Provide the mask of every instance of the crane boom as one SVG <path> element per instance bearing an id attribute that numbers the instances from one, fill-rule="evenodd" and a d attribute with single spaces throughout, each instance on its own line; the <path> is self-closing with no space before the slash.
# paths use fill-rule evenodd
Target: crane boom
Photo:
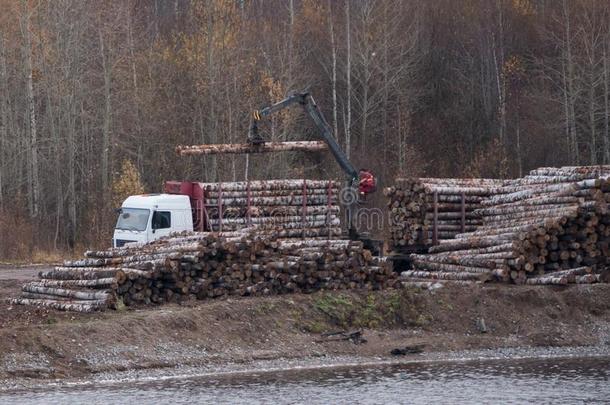
<path id="1" fill-rule="evenodd" d="M 334 137 L 330 126 L 325 119 L 310 93 L 294 93 L 283 100 L 260 110 L 254 112 L 254 119 L 249 139 L 254 143 L 264 143 L 258 134 L 258 129 L 257 124 L 261 119 L 297 103 L 301 105 L 314 122 L 320 133 L 323 139 L 327 144 L 336 161 L 342 169 L 347 175 L 351 186 L 359 180 L 359 173 L 349 160 L 346 154 L 341 148 Z"/>

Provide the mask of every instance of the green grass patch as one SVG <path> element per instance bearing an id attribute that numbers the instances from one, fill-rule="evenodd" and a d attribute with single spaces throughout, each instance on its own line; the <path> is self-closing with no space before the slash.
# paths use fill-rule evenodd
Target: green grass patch
<path id="1" fill-rule="evenodd" d="M 347 329 L 352 328 L 387 328 L 411 326 L 420 327 L 430 322 L 429 317 L 422 313 L 422 300 L 418 291 L 412 291 L 408 289 L 382 292 L 372 292 L 364 294 L 350 294 L 327 292 L 318 296 L 313 303 L 314 313 L 308 316 L 302 312 L 298 318 L 302 329 L 314 333 L 318 333 L 322 331 L 339 328 Z"/>

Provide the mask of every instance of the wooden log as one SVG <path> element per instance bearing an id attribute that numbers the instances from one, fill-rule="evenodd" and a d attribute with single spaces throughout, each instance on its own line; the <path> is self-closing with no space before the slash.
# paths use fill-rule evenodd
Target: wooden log
<path id="1" fill-rule="evenodd" d="M 431 185 L 425 185 L 426 191 L 431 193 L 436 192 L 440 195 L 440 194 L 451 195 L 459 195 L 463 194 L 468 195 L 487 196 L 501 192 L 501 188 L 491 187 L 473 187 L 453 186 L 449 185 L 445 186 Z"/>
<path id="2" fill-rule="evenodd" d="M 596 165 L 594 166 L 567 166 L 556 168 L 558 167 L 543 167 L 535 169 L 529 172 L 529 176 L 551 176 L 555 177 L 562 176 L 585 175 L 583 179 L 590 178 L 606 177 L 610 175 L 610 166 L 606 165 Z M 572 182 L 572 179 L 568 180 Z"/>
<path id="3" fill-rule="evenodd" d="M 497 206 L 486 208 L 476 210 L 476 213 L 482 216 L 502 215 L 520 213 L 526 212 L 531 213 L 538 213 L 546 211 L 548 212 L 560 208 L 578 208 L 578 206 L 584 202 L 575 197 L 566 197 L 570 202 L 568 203 L 560 202 L 549 204 L 539 204 L 535 205 L 525 204 L 510 205 L 504 206 Z"/>
<path id="4" fill-rule="evenodd" d="M 271 197 L 276 197 L 300 195 L 304 194 L 303 193 L 302 185 L 300 189 L 295 188 L 291 189 L 253 190 L 217 191 L 206 191 L 205 196 L 207 199 L 214 198 L 212 199 L 223 198 L 247 198 L 249 194 L 250 198 Z M 339 193 L 340 189 L 334 185 L 329 186 L 331 187 L 326 186 L 322 187 L 306 187 L 306 194 L 309 195 L 329 195 L 327 194 L 336 195 Z"/>
<path id="5" fill-rule="evenodd" d="M 47 294 L 28 292 L 22 291 L 19 298 L 37 299 L 50 300 L 61 302 L 76 302 L 74 301 L 83 302 L 91 302 L 91 300 L 76 300 L 73 298 Z"/>
<path id="6" fill-rule="evenodd" d="M 478 255 L 491 253 L 506 252 L 513 252 L 516 250 L 520 249 L 520 244 L 515 241 L 509 241 L 509 242 L 501 244 L 478 248 L 468 248 L 461 250 L 451 250 L 435 253 L 435 255 Z"/>
<path id="7" fill-rule="evenodd" d="M 53 280 L 43 279 L 38 281 L 37 284 L 46 287 L 115 287 L 117 284 L 117 280 L 114 276 L 110 278 L 105 278 L 86 280 L 81 279 L 67 280 Z"/>
<path id="8" fill-rule="evenodd" d="M 545 210 L 533 211 L 517 212 L 510 214 L 508 213 L 496 215 L 486 215 L 484 218 L 484 223 L 503 223 L 513 220 L 511 221 L 526 219 L 543 219 L 548 217 L 575 216 L 578 212 L 578 205 L 562 206 L 564 205 L 554 208 Z"/>
<path id="9" fill-rule="evenodd" d="M 251 217 L 285 216 L 310 215 L 318 215 L 322 214 L 335 216 L 340 213 L 340 207 L 334 203 L 330 205 L 326 204 L 322 205 L 308 205 L 304 209 L 302 205 L 298 206 L 281 206 L 275 205 L 269 206 L 251 205 L 249 213 Z M 243 206 L 239 205 L 237 206 L 223 207 L 223 217 L 248 217 L 248 210 L 247 205 Z M 214 211 L 211 213 L 217 216 L 218 211 Z"/>
<path id="10" fill-rule="evenodd" d="M 448 219 L 457 219 L 455 220 L 461 219 L 463 213 L 459 212 L 438 212 L 438 218 L 439 220 Z M 476 219 L 480 218 L 480 216 L 474 212 L 469 212 L 465 214 L 465 219 Z M 426 213 L 425 218 L 429 220 L 432 220 L 433 216 L 434 215 L 430 213 Z"/>
<path id="11" fill-rule="evenodd" d="M 454 272 L 480 273 L 487 274 L 496 267 L 495 263 L 489 267 L 484 267 L 468 265 L 464 265 L 447 263 L 443 263 L 414 259 L 413 262 L 414 268 L 419 269 L 423 269 L 429 271 Z"/>
<path id="12" fill-rule="evenodd" d="M 209 155 L 220 154 L 262 153 L 292 151 L 302 151 L 311 152 L 327 150 L 328 146 L 324 141 L 288 141 L 286 142 L 267 142 L 257 145 L 248 143 L 242 144 L 219 144 L 197 145 L 188 146 L 180 145 L 175 148 L 176 152 L 181 156 Z"/>
<path id="13" fill-rule="evenodd" d="M 568 278 L 564 276 L 559 277 L 555 277 L 551 275 L 550 276 L 546 276 L 531 278 L 526 279 L 526 284 L 531 285 L 568 285 Z"/>
<path id="14" fill-rule="evenodd" d="M 457 285 L 461 286 L 478 284 L 479 280 L 443 280 L 437 279 L 433 281 L 425 281 L 421 279 L 413 278 L 407 278 L 400 282 L 404 288 L 409 288 L 432 289 L 437 288 L 446 285 Z"/>
<path id="15" fill-rule="evenodd" d="M 340 224 L 340 220 L 337 218 L 331 218 L 330 220 L 306 221 L 305 223 L 299 222 L 288 222 L 279 224 L 272 222 L 258 224 L 262 230 L 266 228 L 275 231 L 280 228 L 285 231 L 288 231 L 294 229 L 302 229 L 306 230 L 313 229 L 318 229 L 324 227 L 337 228 Z M 237 228 L 242 225 L 240 222 L 223 223 L 223 228 Z M 220 222 L 209 224 L 213 227 L 220 227 Z"/>
<path id="16" fill-rule="evenodd" d="M 409 270 L 401 273 L 401 278 L 411 278 L 411 277 L 427 279 L 459 280 L 467 280 L 486 281 L 489 277 L 490 272 L 484 273 L 455 272 L 433 272 L 421 271 Z"/>
<path id="17" fill-rule="evenodd" d="M 362 246 L 362 242 L 358 241 L 335 239 L 312 239 L 298 240 L 290 239 L 288 240 L 283 240 L 279 241 L 279 250 L 296 249 L 306 247 L 320 247 L 333 248 L 337 247 Z"/>
<path id="18" fill-rule="evenodd" d="M 505 184 L 505 180 L 496 179 L 480 178 L 429 178 L 424 177 L 420 178 L 411 178 L 413 179 L 397 178 L 395 183 L 401 183 L 407 181 L 411 181 L 420 183 L 425 184 L 433 184 L 461 186 L 480 187 L 481 185 L 494 186 L 498 187 Z"/>
<path id="19" fill-rule="evenodd" d="M 482 205 L 493 205 L 514 202 L 527 199 L 545 194 L 551 193 L 557 197 L 561 197 L 569 195 L 575 191 L 594 187 L 598 187 L 602 182 L 598 179 L 592 179 L 571 183 L 550 184 L 539 187 L 529 187 L 524 190 L 521 190 L 505 194 L 494 196 L 483 202 Z"/>
<path id="20" fill-rule="evenodd" d="M 119 281 L 125 277 L 124 272 L 121 268 L 113 268 L 109 267 L 99 268 L 81 268 L 57 267 L 53 270 L 39 272 L 39 277 L 43 279 L 70 280 L 93 280 L 111 278 L 115 278 Z"/>
<path id="21" fill-rule="evenodd" d="M 100 267 L 104 265 L 104 260 L 100 259 L 82 259 L 80 260 L 76 260 L 64 261 L 63 266 L 66 267 Z"/>
<path id="22" fill-rule="evenodd" d="M 552 277 L 573 276 L 577 276 L 589 274 L 593 271 L 591 267 L 583 266 L 585 267 L 580 267 L 571 269 L 556 271 L 549 273 L 545 273 Z"/>
<path id="23" fill-rule="evenodd" d="M 81 300 L 109 300 L 112 298 L 112 294 L 106 291 L 90 291 L 92 292 L 47 287 L 41 284 L 34 282 L 26 284 L 22 287 L 23 291 L 50 295 L 54 295 L 73 298 Z"/>
<path id="24" fill-rule="evenodd" d="M 156 244 L 145 245 L 137 248 L 138 249 L 130 248 L 120 249 L 120 248 L 102 251 L 86 251 L 84 256 L 91 258 L 111 259 L 113 258 L 134 256 L 134 251 L 140 254 L 138 255 L 148 254 L 146 255 L 182 252 L 189 252 L 205 250 L 206 246 L 200 242 L 190 242 L 188 243 Z"/>
<path id="25" fill-rule="evenodd" d="M 87 313 L 105 309 L 108 305 L 105 300 L 93 301 L 95 300 L 66 302 L 43 299 L 16 298 L 10 300 L 10 304 L 28 305 L 51 308 L 66 311 L 82 312 Z"/>
<path id="26" fill-rule="evenodd" d="M 464 269 L 467 267 L 470 268 L 484 268 L 474 272 L 483 272 L 500 266 L 495 262 L 486 258 L 482 259 L 478 256 L 472 256 L 450 255 L 446 256 L 428 255 L 423 255 L 413 254 L 410 257 L 414 265 L 419 268 L 425 268 L 433 270 L 452 271 L 472 271 Z M 467 266 L 463 268 L 445 267 L 439 266 L 438 264 Z"/>
<path id="27" fill-rule="evenodd" d="M 580 284 L 587 284 L 596 283 L 601 281 L 601 276 L 598 274 L 585 274 L 587 275 L 576 276 L 575 279 L 575 283 Z"/>
<path id="28" fill-rule="evenodd" d="M 306 195 L 304 199 L 302 195 L 295 195 L 293 196 L 263 197 L 257 197 L 251 198 L 250 203 L 255 206 L 263 205 L 266 206 L 301 206 L 305 203 L 307 205 L 321 205 L 336 204 L 336 196 L 331 196 L 330 202 L 326 195 Z M 228 208 L 238 206 L 244 206 L 248 204 L 248 198 L 222 198 L 221 200 L 215 199 L 206 199 L 206 203 L 210 205 L 218 205 L 219 201 L 222 202 L 222 206 Z"/>
<path id="29" fill-rule="evenodd" d="M 246 224 L 249 222 L 255 225 L 264 224 L 278 224 L 278 226 L 282 226 L 285 224 L 295 224 L 306 225 L 312 223 L 326 223 L 327 219 L 329 224 L 340 225 L 340 219 L 331 216 L 321 215 L 290 216 L 279 215 L 277 216 L 264 217 L 238 218 L 223 218 L 222 221 L 223 225 L 227 224 Z M 220 219 L 210 219 L 209 223 L 212 225 L 217 225 L 221 222 Z"/>
<path id="30" fill-rule="evenodd" d="M 477 248 L 483 248 L 506 244 L 506 243 L 511 241 L 511 236 L 506 236 L 498 235 L 493 237 L 489 237 L 465 238 L 457 240 L 449 240 L 441 241 L 439 245 L 433 246 L 429 249 L 430 253 L 449 251 L 455 250 Z"/>
<path id="31" fill-rule="evenodd" d="M 308 237 L 333 236 L 340 236 L 342 232 L 341 228 L 337 227 L 332 227 L 323 226 L 325 227 L 311 228 L 310 227 L 299 229 L 276 229 L 272 231 L 277 237 L 284 238 L 304 238 Z"/>
<path id="32" fill-rule="evenodd" d="M 332 187 L 330 188 L 336 188 L 341 186 L 338 182 L 331 180 L 288 179 L 290 180 L 265 180 L 245 182 L 232 182 L 210 183 L 199 183 L 202 188 L 207 192 L 223 190 L 223 192 L 227 191 L 244 191 L 249 189 L 252 191 L 275 190 L 293 190 L 302 191 L 305 186 L 306 191 L 312 188 L 316 189 Z"/>

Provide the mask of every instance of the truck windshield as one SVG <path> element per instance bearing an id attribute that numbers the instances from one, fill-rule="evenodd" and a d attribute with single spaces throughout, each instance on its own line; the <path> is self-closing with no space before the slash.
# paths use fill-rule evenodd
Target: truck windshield
<path id="1" fill-rule="evenodd" d="M 116 229 L 138 231 L 142 231 L 146 230 L 148 223 L 148 219 L 150 214 L 150 210 L 146 209 L 126 208 L 122 208 L 116 225 Z"/>

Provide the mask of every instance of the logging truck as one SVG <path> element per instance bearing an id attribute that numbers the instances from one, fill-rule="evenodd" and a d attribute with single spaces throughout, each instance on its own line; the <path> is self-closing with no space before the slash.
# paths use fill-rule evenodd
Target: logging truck
<path id="1" fill-rule="evenodd" d="M 285 219 L 293 218 L 290 214 L 299 214 L 287 225 L 309 226 L 314 225 L 321 226 L 326 230 L 327 226 L 337 226 L 336 217 L 339 208 L 336 204 L 338 190 L 336 182 L 319 180 L 271 180 L 233 183 L 205 183 L 182 181 L 165 181 L 162 194 L 150 194 L 131 196 L 124 201 L 120 209 L 112 243 L 113 247 L 121 247 L 127 243 L 136 242 L 151 242 L 175 232 L 188 231 L 204 232 L 230 230 L 238 218 L 231 218 L 231 207 L 225 207 L 222 201 L 232 201 L 243 202 L 240 208 L 247 212 L 247 217 L 243 219 L 243 227 L 257 223 L 263 218 L 251 213 L 260 208 L 254 205 L 263 202 L 272 203 L 275 216 L 266 216 L 273 222 L 282 225 Z M 316 223 L 321 214 L 325 218 L 324 224 Z M 336 218 L 328 223 L 327 218 Z M 244 196 L 243 200 L 234 196 Z M 280 187 L 274 191 L 274 185 Z M 275 192 L 281 195 L 274 196 Z M 285 215 L 279 216 L 283 211 Z"/>
<path id="2" fill-rule="evenodd" d="M 310 151 L 329 150 L 348 178 L 343 191 L 342 203 L 346 213 L 348 235 L 351 239 L 362 240 L 368 248 L 375 252 L 379 251 L 381 243 L 357 232 L 354 223 L 355 214 L 354 206 L 366 198 L 366 195 L 376 190 L 376 179 L 370 171 L 365 169 L 357 170 L 337 143 L 330 127 L 310 94 L 305 92 L 292 94 L 283 100 L 260 110 L 255 110 L 246 144 L 178 146 L 175 151 L 182 156 L 234 153 L 256 153 L 286 151 Z M 210 227 L 207 204 L 205 204 L 205 191 L 201 183 L 169 181 L 164 184 L 164 194 L 133 196 L 127 198 L 121 207 L 113 238 L 113 247 L 119 247 L 130 242 L 150 242 L 177 231 L 201 231 L 216 230 Z M 264 140 L 259 131 L 258 122 L 267 117 L 292 105 L 300 105 L 310 117 L 316 126 L 323 141 L 271 142 Z M 303 202 L 303 214 L 310 198 L 307 194 L 307 187 L 303 183 L 303 193 L 300 197 Z M 222 226 L 223 209 L 222 198 L 218 198 L 219 203 L 215 208 Z M 250 193 L 248 197 L 247 212 L 250 212 Z M 352 193 L 344 193 L 346 189 Z M 352 195 L 345 199 L 346 194 Z"/>

